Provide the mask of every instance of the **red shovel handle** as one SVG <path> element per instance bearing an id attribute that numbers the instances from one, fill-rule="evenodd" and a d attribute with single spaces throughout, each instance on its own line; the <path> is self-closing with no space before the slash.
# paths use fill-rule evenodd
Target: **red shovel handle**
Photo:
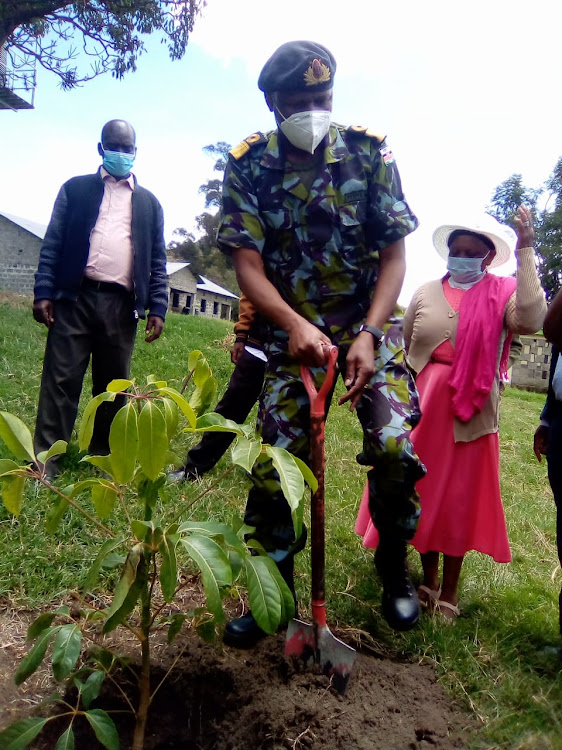
<path id="1" fill-rule="evenodd" d="M 324 382 L 317 392 L 312 374 L 307 366 L 301 365 L 300 370 L 301 376 L 310 400 L 310 411 L 311 417 L 324 417 L 325 413 L 325 404 L 326 398 L 334 383 L 337 373 L 336 365 L 338 354 L 338 347 L 332 346 L 329 353 L 327 373 Z"/>
<path id="2" fill-rule="evenodd" d="M 318 482 L 318 487 L 311 500 L 311 585 L 313 621 L 316 627 L 326 627 L 325 596 L 325 524 L 324 491 L 324 467 L 325 463 L 324 442 L 325 408 L 326 398 L 333 386 L 337 373 L 336 366 L 338 351 L 336 347 L 332 347 L 329 354 L 327 373 L 321 388 L 317 392 L 310 369 L 301 364 L 301 377 L 309 396 L 311 421 L 310 430 L 310 454 L 311 468 Z"/>

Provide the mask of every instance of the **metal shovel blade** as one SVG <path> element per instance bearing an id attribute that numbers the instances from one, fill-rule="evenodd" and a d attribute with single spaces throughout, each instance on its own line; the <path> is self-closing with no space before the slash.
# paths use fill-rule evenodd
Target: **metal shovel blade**
<path id="1" fill-rule="evenodd" d="M 324 674 L 330 677 L 333 686 L 340 695 L 344 695 L 352 669 L 356 654 L 355 650 L 334 636 L 327 626 L 317 626 L 294 619 L 289 622 L 285 644 L 285 655 L 300 658 L 307 667 L 317 663 Z"/>

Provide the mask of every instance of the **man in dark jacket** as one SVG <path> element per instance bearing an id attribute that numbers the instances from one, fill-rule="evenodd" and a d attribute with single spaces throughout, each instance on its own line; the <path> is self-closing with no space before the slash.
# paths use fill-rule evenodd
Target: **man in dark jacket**
<path id="1" fill-rule="evenodd" d="M 94 396 L 104 391 L 111 380 L 128 377 L 138 318 L 145 318 L 147 308 L 146 342 L 152 342 L 161 335 L 168 301 L 162 208 L 154 195 L 140 186 L 130 171 L 136 154 L 135 131 L 128 122 L 113 119 L 103 127 L 98 151 L 104 162 L 96 174 L 73 177 L 60 188 L 41 250 L 34 290 L 33 317 L 49 329 L 45 354 L 35 434 L 35 452 L 45 450 L 58 439 L 69 441 L 76 417 L 84 375 L 91 355 Z M 100 454 L 109 453 L 108 437 L 111 421 L 122 403 L 117 399 L 98 410 L 90 452 Z M 53 477 L 59 468 L 50 461 L 46 471 Z"/>

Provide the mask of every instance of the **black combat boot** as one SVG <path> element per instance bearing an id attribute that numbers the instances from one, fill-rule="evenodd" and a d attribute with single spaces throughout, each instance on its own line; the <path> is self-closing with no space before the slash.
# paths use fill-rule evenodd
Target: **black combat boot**
<path id="1" fill-rule="evenodd" d="M 411 629 L 417 624 L 419 617 L 419 600 L 415 589 L 410 579 L 407 562 L 407 546 L 405 541 L 399 539 L 381 540 L 375 554 L 375 567 L 382 581 L 383 586 L 382 607 L 383 616 L 391 628 L 398 631 L 405 631 Z"/>
<path id="2" fill-rule="evenodd" d="M 258 641 L 267 635 L 258 625 L 250 610 L 247 614 L 233 620 L 226 625 L 223 636 L 223 641 L 226 645 L 237 648 L 251 648 L 256 645 Z M 294 585 L 294 555 L 290 554 L 277 564 L 279 571 L 292 593 L 295 604 L 295 612 L 296 610 L 296 597 Z M 280 624 L 280 629 L 287 625 L 286 622 Z"/>

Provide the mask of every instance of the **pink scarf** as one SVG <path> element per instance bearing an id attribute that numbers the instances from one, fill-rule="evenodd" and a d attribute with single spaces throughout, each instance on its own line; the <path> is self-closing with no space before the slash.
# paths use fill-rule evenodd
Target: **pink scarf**
<path id="1" fill-rule="evenodd" d="M 485 278 L 467 291 L 461 302 L 456 340 L 455 358 L 449 382 L 452 392 L 453 413 L 464 423 L 482 409 L 490 393 L 496 374 L 497 355 L 499 342 L 504 323 L 504 313 L 507 302 L 516 288 L 516 279 L 511 277 L 500 277 L 487 273 Z M 510 332 L 504 343 L 500 364 L 500 374 L 506 373 L 510 345 L 512 336 Z"/>

